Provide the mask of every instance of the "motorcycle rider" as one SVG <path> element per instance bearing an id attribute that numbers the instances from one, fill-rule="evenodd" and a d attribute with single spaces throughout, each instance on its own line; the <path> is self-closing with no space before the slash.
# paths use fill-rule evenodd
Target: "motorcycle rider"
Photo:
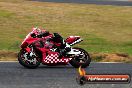
<path id="1" fill-rule="evenodd" d="M 56 48 L 55 51 L 56 52 L 60 53 L 59 54 L 59 58 L 62 58 L 62 56 L 65 56 L 65 53 L 70 51 L 71 50 L 70 45 L 67 44 L 62 37 L 63 36 L 61 36 L 57 33 L 53 33 L 53 36 L 48 38 L 47 41 L 50 41 L 48 42 L 52 41 L 56 43 L 60 43 L 60 46 L 54 46 L 54 44 L 51 50 L 54 50 L 52 49 Z M 47 31 L 41 31 L 41 30 L 37 28 L 38 33 L 39 31 L 38 35 L 32 34 L 31 33 L 31 37 L 36 38 L 36 37 L 40 38 L 50 36 L 48 35 L 52 35 Z"/>
<path id="2" fill-rule="evenodd" d="M 62 36 L 61 36 L 57 33 L 53 33 L 54 36 L 51 38 L 51 40 L 57 43 L 60 43 L 61 44 L 60 47 L 57 47 L 58 50 L 56 51 L 59 52 L 60 56 L 59 54 L 60 59 L 62 56 L 65 56 L 65 53 L 70 51 L 71 50 L 70 45 L 67 44 L 64 40 Z"/>

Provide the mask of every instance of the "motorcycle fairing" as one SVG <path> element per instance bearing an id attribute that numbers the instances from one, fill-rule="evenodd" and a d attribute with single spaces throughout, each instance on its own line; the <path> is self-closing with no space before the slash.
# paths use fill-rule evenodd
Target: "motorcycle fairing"
<path id="1" fill-rule="evenodd" d="M 72 55 L 78 55 L 82 53 L 78 50 L 76 49 L 72 49 L 71 47 L 71 51 L 66 54 L 72 54 L 70 55 L 74 54 Z"/>
<path id="2" fill-rule="evenodd" d="M 42 60 L 43 64 L 51 65 L 62 64 L 68 64 L 68 62 L 72 59 L 70 58 L 64 58 L 66 57 L 59 58 L 59 56 L 58 52 L 55 52 L 49 51 L 47 56 L 43 56 L 43 62 Z"/>
<path id="3" fill-rule="evenodd" d="M 83 40 L 79 37 L 81 36 L 69 36 L 65 41 L 70 45 L 72 46 L 73 45 L 82 41 Z"/>
<path id="4" fill-rule="evenodd" d="M 73 58 L 65 58 L 67 57 L 57 58 L 59 57 L 59 53 L 58 52 L 54 52 L 49 49 L 51 48 L 47 49 L 46 50 L 47 47 L 46 46 L 42 48 L 41 47 L 37 48 L 42 52 L 42 63 L 45 64 L 49 65 L 62 64 L 68 64 L 68 62 Z M 21 48 L 26 48 L 26 49 L 29 53 L 30 51 L 27 46 L 32 43 L 36 41 L 38 41 L 41 39 L 39 38 L 32 38 L 30 34 L 32 33 L 36 33 L 37 34 L 36 28 L 33 28 L 33 31 L 28 34 L 24 40 L 21 45 Z M 69 48 L 71 43 L 72 44 L 76 43 L 76 41 L 80 40 L 80 36 L 71 36 L 65 40 L 67 48 L 68 46 Z M 75 49 L 71 49 L 71 51 L 66 54 L 80 54 L 80 52 L 79 51 Z M 51 37 L 52 35 L 48 36 L 44 38 L 40 38 L 44 41 L 46 39 Z M 54 43 L 55 45 L 60 46 L 60 44 L 58 43 Z M 46 45 L 47 44 L 48 47 L 49 45 L 47 41 L 47 43 L 45 42 L 44 44 Z M 40 46 L 38 45 L 40 44 L 36 45 L 36 46 Z"/>

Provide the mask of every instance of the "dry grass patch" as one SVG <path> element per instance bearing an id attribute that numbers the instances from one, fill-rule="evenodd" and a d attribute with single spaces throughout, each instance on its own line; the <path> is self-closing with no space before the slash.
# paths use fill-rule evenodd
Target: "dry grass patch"
<path id="1" fill-rule="evenodd" d="M 0 61 L 16 61 L 17 59 L 17 53 L 16 52 L 6 51 L 0 51 Z"/>
<path id="2" fill-rule="evenodd" d="M 100 62 L 119 62 L 132 63 L 132 57 L 131 57 L 127 54 L 121 54 L 117 53 L 117 54 L 112 53 L 114 54 L 102 53 L 94 53 L 92 54 L 91 55 L 91 56 L 93 60 L 93 61 Z"/>

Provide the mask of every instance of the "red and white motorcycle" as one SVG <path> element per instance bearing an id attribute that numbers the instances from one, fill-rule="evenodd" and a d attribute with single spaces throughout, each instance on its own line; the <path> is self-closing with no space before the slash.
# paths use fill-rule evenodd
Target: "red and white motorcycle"
<path id="1" fill-rule="evenodd" d="M 70 36 L 66 39 L 64 41 L 66 44 L 65 48 L 66 47 L 68 47 L 69 51 L 64 54 L 60 58 L 60 53 L 55 50 L 59 49 L 56 47 L 60 47 L 60 43 L 57 43 L 53 41 L 50 41 L 48 40 L 54 36 L 53 34 L 48 34 L 44 33 L 45 31 L 46 30 L 41 30 L 38 28 L 33 28 L 33 29 L 26 37 L 22 43 L 20 47 L 22 48 L 18 54 L 18 60 L 21 65 L 28 68 L 35 68 L 39 66 L 41 62 L 44 65 L 54 66 L 55 65 L 67 65 L 69 62 L 73 67 L 78 68 L 79 66 L 86 67 L 90 65 L 91 59 L 89 55 L 84 49 L 78 48 L 72 48 L 72 46 L 82 41 L 83 40 L 79 37 L 81 36 Z M 42 34 L 43 33 L 45 34 Z"/>

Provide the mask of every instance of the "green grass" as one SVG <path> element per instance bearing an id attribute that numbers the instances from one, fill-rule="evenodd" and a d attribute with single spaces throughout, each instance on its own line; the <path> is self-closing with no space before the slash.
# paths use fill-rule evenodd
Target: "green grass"
<path id="1" fill-rule="evenodd" d="M 0 0 L 0 50 L 17 51 L 19 50 L 19 46 L 21 42 L 28 32 L 30 32 L 32 27 L 35 26 L 42 27 L 53 33 L 53 32 L 57 32 L 59 33 L 66 38 L 67 37 L 71 35 L 77 35 L 81 36 L 84 40 L 83 42 L 76 46 L 82 47 L 83 48 L 90 52 L 97 53 L 125 53 L 131 55 L 132 55 L 132 7 L 110 6 L 95 5 L 81 4 L 75 4 L 53 3 L 46 3 L 36 2 L 21 0 Z"/>
<path id="2" fill-rule="evenodd" d="M 10 18 L 13 14 L 9 12 L 4 10 L 0 10 L 0 18 Z"/>

